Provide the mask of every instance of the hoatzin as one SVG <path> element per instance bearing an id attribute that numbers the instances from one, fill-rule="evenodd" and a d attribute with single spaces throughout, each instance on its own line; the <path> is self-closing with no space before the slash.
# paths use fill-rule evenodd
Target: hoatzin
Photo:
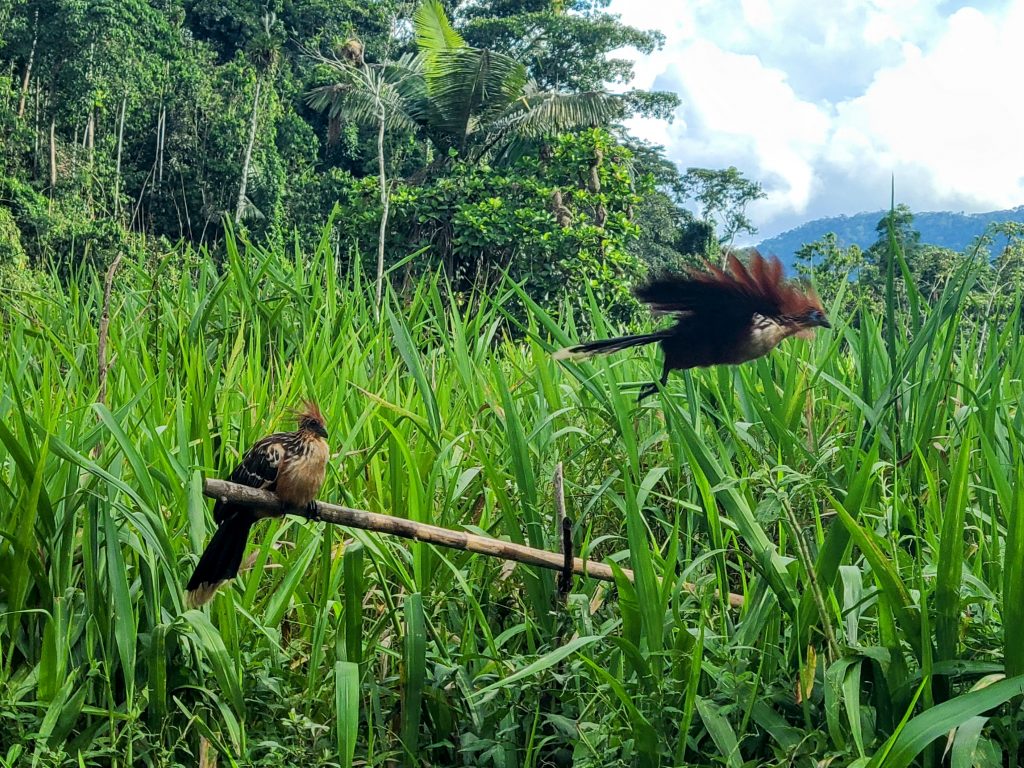
<path id="1" fill-rule="evenodd" d="M 656 314 L 672 314 L 677 323 L 663 330 L 590 342 L 562 349 L 554 354 L 555 359 L 578 359 L 658 342 L 665 356 L 659 384 L 666 386 L 669 371 L 725 364 L 739 364 L 765 355 L 791 334 L 811 338 L 815 327 L 831 327 L 818 297 L 811 287 L 784 281 L 782 263 L 776 258 L 765 259 L 755 250 L 747 267 L 733 254 L 728 255 L 727 270 L 707 264 L 703 270 L 691 269 L 686 274 L 661 277 L 634 289 L 634 294 Z M 653 382 L 640 389 L 638 401 L 656 392 L 659 386 Z"/>
<path id="2" fill-rule="evenodd" d="M 297 431 L 271 434 L 255 443 L 228 478 L 231 482 L 275 492 L 282 502 L 281 516 L 289 511 L 298 512 L 313 520 L 318 519 L 315 499 L 323 483 L 329 452 L 324 418 L 315 402 L 307 401 L 297 415 Z M 218 527 L 199 560 L 187 586 L 186 602 L 191 608 L 201 605 L 212 599 L 220 585 L 236 576 L 240 566 L 251 527 L 262 516 L 249 507 L 218 499 L 214 507 L 214 519 Z"/>

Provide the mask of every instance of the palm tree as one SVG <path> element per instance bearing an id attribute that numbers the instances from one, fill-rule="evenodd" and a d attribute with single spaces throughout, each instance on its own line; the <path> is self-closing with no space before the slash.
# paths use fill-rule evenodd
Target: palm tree
<path id="1" fill-rule="evenodd" d="M 568 130 L 607 124 L 622 114 L 622 104 L 619 96 L 600 91 L 573 93 L 542 90 L 528 75 L 525 65 L 515 58 L 498 52 L 470 47 L 451 27 L 438 0 L 425 0 L 414 17 L 417 45 L 423 58 L 425 107 L 423 126 L 427 135 L 444 156 L 453 148 L 459 156 L 472 162 L 488 157 L 512 157 L 523 143 Z"/>
<path id="2" fill-rule="evenodd" d="M 503 53 L 470 47 L 451 26 L 438 0 L 424 0 L 414 15 L 414 28 L 424 74 L 419 114 L 426 134 L 443 156 L 452 148 L 463 158 L 474 162 L 486 157 L 509 156 L 519 144 L 548 135 L 580 128 L 607 124 L 622 114 L 621 97 L 601 91 L 575 93 L 544 91 L 529 77 L 525 65 L 517 59 Z"/>
<path id="3" fill-rule="evenodd" d="M 329 65 L 339 78 L 336 83 L 314 89 L 308 95 L 308 101 L 315 110 L 328 110 L 329 126 L 329 137 L 332 141 L 338 134 L 343 121 L 348 118 L 360 124 L 375 126 L 377 133 L 377 157 L 382 211 L 378 235 L 377 265 L 375 287 L 375 310 L 379 318 L 382 295 L 384 267 L 384 252 L 390 204 L 389 190 L 386 175 L 386 163 L 384 139 L 386 130 L 415 131 L 417 124 L 409 109 L 417 100 L 415 95 L 419 89 L 417 81 L 423 79 L 418 57 L 406 55 L 397 61 L 378 65 L 370 65 L 364 60 L 362 44 L 353 37 L 346 44 L 341 56 L 332 58 L 317 57 L 320 61 Z"/>
<path id="4" fill-rule="evenodd" d="M 525 66 L 514 58 L 498 52 L 470 47 L 451 25 L 439 0 L 423 0 L 412 17 L 418 53 L 375 64 L 365 62 L 361 45 L 347 45 L 341 56 L 315 56 L 322 63 L 328 65 L 337 81 L 311 90 L 307 97 L 312 108 L 328 111 L 330 135 L 336 135 L 341 121 L 348 120 L 377 129 L 378 166 L 381 184 L 382 215 L 378 243 L 376 298 L 380 304 L 384 267 L 384 242 L 388 213 L 388 196 L 385 178 L 384 135 L 386 130 L 420 131 L 431 143 L 441 164 L 455 156 L 471 162 L 514 157 L 523 143 L 566 130 L 606 124 L 622 114 L 621 97 L 603 92 L 565 93 L 541 90 L 528 76 Z"/>

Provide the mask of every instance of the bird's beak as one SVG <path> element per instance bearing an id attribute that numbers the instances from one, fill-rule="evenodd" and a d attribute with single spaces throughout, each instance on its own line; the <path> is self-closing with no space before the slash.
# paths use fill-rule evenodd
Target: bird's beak
<path id="1" fill-rule="evenodd" d="M 325 427 L 318 425 L 315 429 L 316 434 L 317 434 L 325 439 L 329 437 L 328 433 Z"/>
<path id="2" fill-rule="evenodd" d="M 826 316 L 822 316 L 821 320 L 816 324 L 825 328 L 832 328 L 832 327 Z"/>

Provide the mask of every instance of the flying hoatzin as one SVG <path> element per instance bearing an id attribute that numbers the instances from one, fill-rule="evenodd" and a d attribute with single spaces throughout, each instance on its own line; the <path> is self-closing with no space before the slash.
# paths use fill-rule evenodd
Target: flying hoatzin
<path id="1" fill-rule="evenodd" d="M 656 314 L 670 314 L 676 317 L 675 325 L 656 332 L 595 341 L 559 350 L 553 357 L 557 359 L 578 359 L 657 342 L 662 346 L 664 360 L 660 383 L 665 386 L 670 371 L 724 364 L 738 364 L 765 355 L 784 339 L 792 335 L 811 337 L 816 326 L 831 327 L 819 299 L 812 288 L 784 281 L 782 264 L 775 256 L 767 260 L 755 251 L 746 267 L 731 253 L 728 258 L 727 271 L 709 264 L 703 270 L 691 269 L 687 274 L 666 276 L 635 288 L 634 294 Z M 658 386 L 652 383 L 641 388 L 638 401 L 656 392 Z"/>
<path id="2" fill-rule="evenodd" d="M 318 519 L 315 499 L 323 483 L 329 452 L 324 418 L 315 402 L 307 401 L 298 415 L 296 432 L 271 434 L 255 443 L 229 477 L 231 482 L 275 492 L 282 502 L 281 516 L 288 511 L 299 511 L 311 519 Z M 214 518 L 218 527 L 202 555 L 187 586 L 187 604 L 192 608 L 211 600 L 220 584 L 237 576 L 252 525 L 263 515 L 248 507 L 218 498 L 214 507 Z"/>

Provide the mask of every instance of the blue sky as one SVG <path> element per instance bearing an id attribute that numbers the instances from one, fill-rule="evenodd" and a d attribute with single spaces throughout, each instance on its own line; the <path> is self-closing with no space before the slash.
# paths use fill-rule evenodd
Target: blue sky
<path id="1" fill-rule="evenodd" d="M 635 27 L 660 30 L 667 38 L 664 48 L 646 57 L 630 49 L 619 53 L 636 61 L 635 87 L 676 91 L 683 101 L 672 122 L 637 119 L 628 124 L 634 134 L 662 145 L 679 167 L 735 167 L 763 184 L 769 196 L 748 211 L 765 238 L 813 218 L 889 207 L 890 179 L 895 176 L 896 198 L 917 210 L 983 211 L 1024 205 L 1024 0 L 966 3 L 917 0 L 830 0 L 818 4 L 802 0 L 613 0 L 608 10 Z"/>

